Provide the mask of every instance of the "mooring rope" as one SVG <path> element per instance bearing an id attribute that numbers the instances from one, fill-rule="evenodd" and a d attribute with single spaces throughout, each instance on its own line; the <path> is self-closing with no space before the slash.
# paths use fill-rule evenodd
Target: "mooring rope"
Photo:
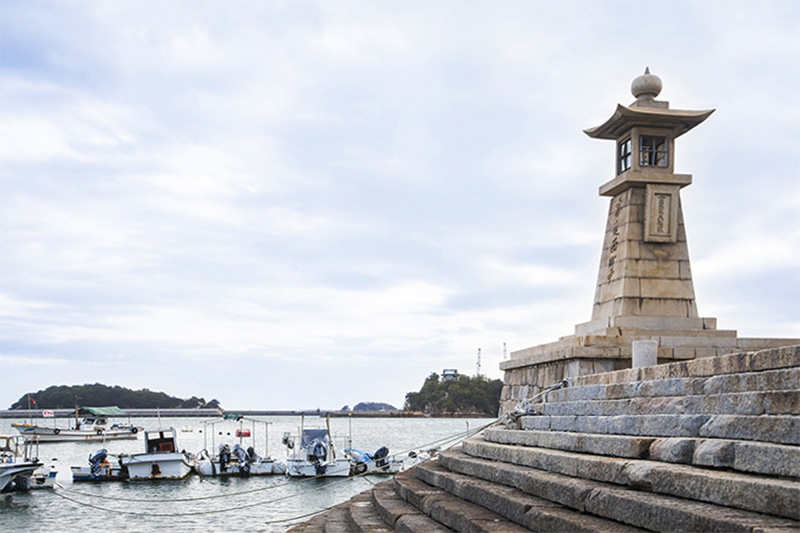
<path id="1" fill-rule="evenodd" d="M 59 489 L 54 491 L 59 497 L 79 505 L 106 512 L 138 516 L 170 517 L 175 516 L 192 516 L 214 514 L 235 511 L 278 502 L 296 497 L 300 495 L 325 489 L 331 486 L 356 479 L 363 479 L 374 486 L 376 484 L 365 477 L 372 473 L 365 472 L 333 481 L 326 485 L 296 492 L 270 500 L 254 502 L 226 508 L 200 511 L 184 512 L 159 513 L 112 509 L 74 499 L 64 494 L 64 492 L 78 494 L 82 496 L 112 500 L 123 502 L 158 503 L 191 502 L 231 497 L 269 490 L 290 485 L 296 485 L 298 481 L 308 481 L 321 478 L 326 476 L 316 476 L 260 488 L 218 495 L 162 500 L 106 496 L 68 489 L 59 483 L 54 484 Z M 435 450 L 448 443 L 452 446 L 466 439 L 479 433 L 494 424 L 501 420 L 496 419 L 486 424 L 474 429 L 437 439 L 414 449 L 426 449 Z M 289 518 L 266 522 L 267 524 L 289 522 L 313 516 L 329 510 L 339 504 L 331 506 L 306 514 Z M 388 456 L 395 457 L 414 450 L 410 449 Z"/>

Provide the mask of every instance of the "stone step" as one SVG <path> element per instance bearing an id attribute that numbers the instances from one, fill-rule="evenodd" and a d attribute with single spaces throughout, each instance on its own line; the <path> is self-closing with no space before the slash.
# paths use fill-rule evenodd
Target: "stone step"
<path id="1" fill-rule="evenodd" d="M 439 523 L 457 531 L 496 533 L 521 533 L 528 530 L 481 506 L 466 501 L 443 490 L 428 484 L 417 478 L 415 468 L 395 475 L 395 491 L 406 501 Z"/>
<path id="2" fill-rule="evenodd" d="M 519 421 L 522 429 L 562 431 L 570 432 L 621 435 L 634 435 L 646 437 L 698 437 L 769 442 L 777 444 L 800 444 L 800 417 L 788 415 L 762 415 L 758 416 L 740 415 L 621 415 L 617 416 L 523 416 Z"/>
<path id="3" fill-rule="evenodd" d="M 435 521 L 401 498 L 394 490 L 394 479 L 376 485 L 372 491 L 372 501 L 376 511 L 383 521 L 389 525 L 393 530 L 402 533 L 447 533 L 453 531 Z"/>
<path id="4" fill-rule="evenodd" d="M 767 371 L 785 368 L 800 367 L 800 345 L 781 347 L 754 352 L 738 353 L 714 357 L 707 357 L 673 363 L 581 376 L 574 378 L 572 385 L 579 386 L 618 383 L 628 383 L 682 377 L 708 377 L 726 374 L 738 374 Z"/>
<path id="5" fill-rule="evenodd" d="M 372 488 L 353 497 L 349 501 L 349 507 L 348 522 L 352 528 L 351 531 L 370 533 L 388 533 L 394 530 L 380 518 L 374 506 L 372 499 Z"/>
<path id="6" fill-rule="evenodd" d="M 287 533 L 324 533 L 324 527 L 328 513 L 323 513 L 315 516 L 306 522 L 294 526 L 287 529 Z"/>
<path id="7" fill-rule="evenodd" d="M 703 468 L 644 460 L 615 458 L 540 448 L 524 447 L 487 442 L 479 438 L 472 438 L 463 443 L 463 452 L 470 456 L 520 465 L 563 475 L 628 487 L 681 498 L 800 520 L 800 482 L 793 480 L 773 479 L 747 474 L 720 471 Z"/>
<path id="8" fill-rule="evenodd" d="M 431 461 L 418 466 L 416 476 L 432 486 L 439 487 L 460 498 L 482 506 L 532 531 L 560 532 L 599 531 L 621 533 L 630 533 L 643 530 L 570 510 L 558 504 L 529 495 L 517 489 L 447 471 L 438 461 Z"/>
<path id="9" fill-rule="evenodd" d="M 729 394 L 755 392 L 796 390 L 800 389 L 800 368 L 786 368 L 761 372 L 750 372 L 742 374 L 730 374 L 706 377 L 667 377 L 654 380 L 625 383 L 595 384 L 581 385 L 583 378 L 574 378 L 569 386 L 549 392 L 543 399 L 548 402 L 645 398 L 667 396 L 683 396 Z"/>
<path id="10" fill-rule="evenodd" d="M 657 531 L 717 531 L 751 533 L 768 530 L 791 530 L 800 528 L 800 522 L 789 519 L 769 516 L 747 511 L 636 490 L 590 480 L 581 479 L 523 466 L 472 457 L 459 450 L 449 450 L 440 454 L 440 462 L 448 470 L 485 480 L 498 482 L 518 489 L 531 495 L 558 503 L 572 509 L 636 527 Z"/>
<path id="11" fill-rule="evenodd" d="M 766 443 L 719 439 L 672 438 L 652 438 L 622 435 L 587 434 L 581 433 L 490 428 L 482 434 L 487 442 L 552 449 L 597 455 L 637 459 L 647 459 L 663 462 L 727 468 L 742 472 L 773 476 L 800 478 L 800 447 Z"/>
<path id="12" fill-rule="evenodd" d="M 610 400 L 549 401 L 533 405 L 533 410 L 540 414 L 550 416 L 604 416 L 674 414 L 732 414 L 756 416 L 761 415 L 800 415 L 800 389 L 780 391 L 755 392 L 709 395 L 639 397 Z"/>
<path id="13" fill-rule="evenodd" d="M 326 517 L 323 529 L 324 533 L 351 533 L 351 528 L 349 522 L 349 508 L 348 501 L 344 503 L 336 506 L 325 513 Z"/>

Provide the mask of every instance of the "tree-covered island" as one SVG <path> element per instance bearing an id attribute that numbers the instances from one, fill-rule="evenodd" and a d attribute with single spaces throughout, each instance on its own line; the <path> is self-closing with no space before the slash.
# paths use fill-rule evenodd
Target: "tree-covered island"
<path id="1" fill-rule="evenodd" d="M 502 380 L 490 380 L 482 376 L 471 377 L 463 375 L 448 376 L 441 378 L 437 373 L 433 373 L 428 376 L 419 392 L 407 392 L 404 410 L 415 411 L 433 415 L 470 415 L 494 417 L 499 412 L 500 397 L 503 385 Z"/>
<path id="2" fill-rule="evenodd" d="M 78 405 L 87 407 L 114 406 L 131 409 L 180 408 L 188 409 L 203 408 L 217 409 L 221 406 L 215 398 L 207 402 L 204 398 L 193 396 L 189 400 L 170 396 L 163 392 L 157 392 L 144 388 L 140 390 L 134 390 L 118 386 L 109 386 L 96 383 L 92 384 L 65 386 L 67 385 L 52 386 L 40 391 L 25 394 L 18 401 L 11 405 L 10 409 L 26 409 L 30 407 L 41 409 L 57 409 L 72 408 Z"/>

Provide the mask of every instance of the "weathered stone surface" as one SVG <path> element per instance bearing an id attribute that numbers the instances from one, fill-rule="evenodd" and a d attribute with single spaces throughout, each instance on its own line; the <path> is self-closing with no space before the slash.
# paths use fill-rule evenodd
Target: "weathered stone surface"
<path id="1" fill-rule="evenodd" d="M 757 528 L 776 527 L 799 527 L 800 523 L 794 520 L 771 517 L 767 515 L 664 495 L 632 490 L 594 481 L 578 479 L 534 469 L 522 469 L 518 466 L 461 456 L 456 452 L 448 452 L 440 458 L 448 469 L 478 477 L 485 473 L 487 466 L 479 463 L 489 463 L 492 469 L 506 472 L 500 479 L 505 484 L 511 483 L 517 488 L 535 496 L 558 502 L 568 507 L 631 525 L 653 530 L 714 531 L 752 531 Z M 653 480 L 636 481 L 640 486 L 657 485 Z M 691 490 L 702 492 L 703 488 L 695 487 Z M 686 468 L 675 464 L 671 468 Z M 727 497 L 723 492 L 717 494 L 723 498 Z"/>
<path id="2" fill-rule="evenodd" d="M 326 533 L 349 533 L 353 530 L 348 520 L 349 507 L 346 503 L 335 507 L 328 511 L 324 525 L 323 531 Z"/>
<path id="3" fill-rule="evenodd" d="M 759 416 L 717 415 L 712 417 L 700 428 L 699 435 L 705 437 L 742 440 L 761 441 L 783 444 L 800 444 L 800 417 L 794 416 L 773 416 L 769 415 Z"/>
<path id="4" fill-rule="evenodd" d="M 740 471 L 752 472 L 767 475 L 800 478 L 800 447 L 794 446 L 788 446 L 757 442 L 735 442 L 733 468 Z"/>
<path id="5" fill-rule="evenodd" d="M 385 522 L 391 527 L 395 527 L 396 522 L 403 516 L 417 514 L 422 515 L 420 511 L 406 502 L 393 489 L 394 482 L 391 480 L 376 485 L 372 491 L 372 502 L 379 516 Z"/>
<path id="6" fill-rule="evenodd" d="M 644 437 L 572 433 L 566 432 L 489 429 L 484 432 L 484 438 L 488 441 L 503 444 L 515 444 L 587 453 L 620 457 L 639 458 L 646 456 L 649 452 L 650 443 L 655 439 Z"/>
<path id="7" fill-rule="evenodd" d="M 392 531 L 388 524 L 381 519 L 373 505 L 371 494 L 372 490 L 368 490 L 357 495 L 349 500 L 349 507 L 348 522 L 354 531 L 358 531 L 372 533 L 388 533 Z"/>
<path id="8" fill-rule="evenodd" d="M 678 497 L 777 515 L 800 520 L 800 507 L 794 504 L 800 500 L 800 483 L 784 480 L 772 480 L 738 473 L 720 472 L 646 460 L 630 460 L 536 448 L 522 448 L 514 457 L 514 464 L 583 479 L 628 486 Z M 473 457 L 498 461 L 508 461 L 507 450 L 510 446 L 471 439 L 464 444 L 463 452 Z M 448 452 L 441 457 L 445 464 L 457 452 Z M 754 498 L 752 493 L 758 493 L 762 497 Z"/>
<path id="9" fill-rule="evenodd" d="M 696 444 L 696 439 L 676 438 L 665 438 L 663 439 L 657 439 L 653 441 L 649 449 L 649 458 L 653 460 L 672 463 L 676 463 L 691 464 Z"/>
<path id="10" fill-rule="evenodd" d="M 423 502 L 423 511 L 437 522 L 458 531 L 493 532 L 522 532 L 526 529 L 481 506 L 473 504 L 451 494 L 441 490 L 433 496 L 434 487 L 415 477 L 416 471 L 412 470 L 408 474 L 404 473 L 395 476 L 396 485 L 404 486 L 404 499 L 411 499 Z"/>

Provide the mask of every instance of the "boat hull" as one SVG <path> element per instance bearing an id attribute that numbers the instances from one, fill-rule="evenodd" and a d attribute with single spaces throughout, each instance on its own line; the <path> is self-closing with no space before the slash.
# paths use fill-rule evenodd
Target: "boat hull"
<path id="1" fill-rule="evenodd" d="M 191 473 L 193 465 L 189 458 L 184 454 L 179 452 L 169 453 L 137 454 L 127 456 L 121 456 L 120 461 L 122 467 L 127 468 L 129 479 L 134 480 L 169 479 L 183 479 Z"/>
<path id="2" fill-rule="evenodd" d="M 119 467 L 106 467 L 100 468 L 97 472 L 93 473 L 91 467 L 79 467 L 75 466 L 71 468 L 73 482 L 102 481 L 120 481 L 128 479 L 127 470 Z"/>
<path id="3" fill-rule="evenodd" d="M 337 459 L 333 461 L 325 463 L 315 463 L 300 459 L 288 459 L 286 465 L 286 474 L 291 477 L 345 477 L 350 475 L 350 471 L 351 465 L 349 460 L 345 459 Z"/>
<path id="4" fill-rule="evenodd" d="M 51 428 L 21 424 L 12 424 L 19 433 L 27 439 L 33 440 L 34 439 L 40 442 L 72 442 L 76 441 L 99 442 L 110 440 L 131 439 L 136 439 L 141 428 L 135 427 L 116 429 L 97 429 L 83 430 Z"/>
<path id="5" fill-rule="evenodd" d="M 35 461 L 24 461 L 26 462 L 6 463 L 0 464 L 0 492 L 5 492 L 16 489 L 27 490 L 30 488 L 30 477 L 34 471 L 43 466 L 41 462 Z"/>
<path id="6" fill-rule="evenodd" d="M 257 462 L 250 464 L 249 472 L 240 467 L 239 463 L 229 463 L 223 473 L 219 461 L 215 459 L 213 462 L 207 459 L 198 461 L 195 465 L 195 471 L 200 475 L 206 477 L 224 477 L 278 475 L 286 473 L 286 466 L 282 463 L 273 460 Z"/>

